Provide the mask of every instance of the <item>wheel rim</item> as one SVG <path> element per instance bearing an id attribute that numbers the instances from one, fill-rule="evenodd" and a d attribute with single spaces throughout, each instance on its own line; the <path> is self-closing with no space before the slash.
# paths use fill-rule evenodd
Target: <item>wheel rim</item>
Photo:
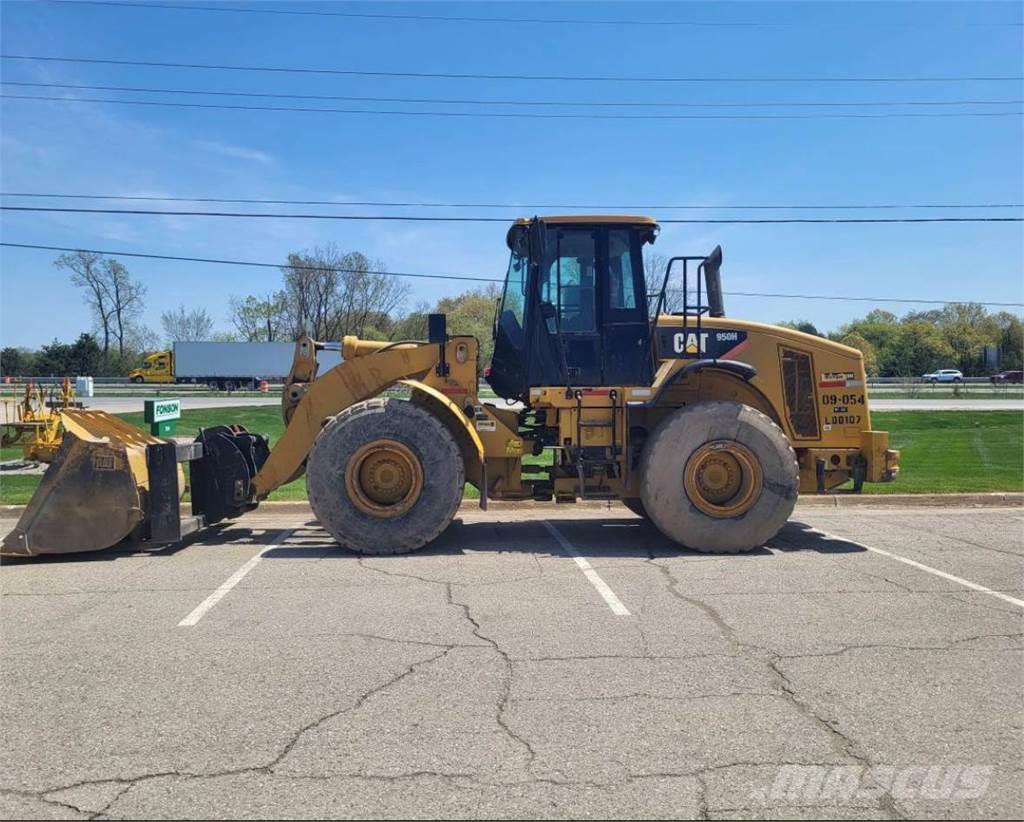
<path id="1" fill-rule="evenodd" d="M 721 518 L 738 516 L 750 510 L 759 498 L 763 480 L 763 472 L 759 461 L 746 446 L 732 440 L 718 440 L 706 443 L 693 453 L 687 462 L 684 473 L 684 489 L 689 500 L 700 510 L 707 515 Z"/>
<path id="2" fill-rule="evenodd" d="M 423 485 L 423 472 L 418 458 L 405 444 L 393 440 L 378 440 L 360 447 L 349 461 L 345 476 L 346 488 L 353 503 L 363 512 L 376 516 L 389 517 L 398 516 L 412 507 L 419 498 Z"/>

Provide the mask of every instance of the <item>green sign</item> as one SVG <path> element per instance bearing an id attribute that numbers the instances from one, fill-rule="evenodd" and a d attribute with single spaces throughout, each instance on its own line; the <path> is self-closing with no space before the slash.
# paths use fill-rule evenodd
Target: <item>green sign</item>
<path id="1" fill-rule="evenodd" d="M 144 419 L 149 425 L 151 434 L 155 436 L 168 437 L 173 436 L 176 432 L 176 422 L 181 416 L 181 401 L 177 399 L 161 399 L 157 400 L 144 400 Z"/>
<path id="2" fill-rule="evenodd" d="M 157 400 L 144 400 L 144 418 L 147 423 L 154 423 L 179 419 L 181 416 L 181 401 L 178 399 L 161 399 Z"/>

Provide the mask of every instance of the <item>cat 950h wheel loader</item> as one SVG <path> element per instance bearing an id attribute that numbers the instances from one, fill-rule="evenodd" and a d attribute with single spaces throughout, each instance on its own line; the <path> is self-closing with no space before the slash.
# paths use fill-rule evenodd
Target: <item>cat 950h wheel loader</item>
<path id="1" fill-rule="evenodd" d="M 494 355 L 485 377 L 503 404 L 482 403 L 478 395 L 478 342 L 471 336 L 448 336 L 444 315 L 430 316 L 428 341 L 373 342 L 345 337 L 342 364 L 318 374 L 317 351 L 332 345 L 301 338 L 282 399 L 286 430 L 271 450 L 265 437 L 227 426 L 202 430 L 194 443 L 181 444 L 148 436 L 103 412 L 66 411 L 64 445 L 2 550 L 20 555 L 101 549 L 127 538 L 171 543 L 191 529 L 252 510 L 275 489 L 305 473 L 311 507 L 325 529 L 344 547 L 360 553 L 401 553 L 419 549 L 444 531 L 458 508 L 466 482 L 478 489 L 482 508 L 491 500 L 620 500 L 682 545 L 708 552 L 741 552 L 765 543 L 787 522 L 799 493 L 824 493 L 851 480 L 855 492 L 866 482 L 890 482 L 898 472 L 899 454 L 888 448 L 888 434 L 872 429 L 861 352 L 815 336 L 725 316 L 720 281 L 721 253 L 670 259 L 658 294 L 647 294 L 642 253 L 659 229 L 650 217 L 580 216 L 519 219 L 507 233 L 511 256 L 494 326 Z M 182 516 L 183 461 L 190 461 L 191 516 Z M 384 398 L 381 394 L 399 382 L 409 388 L 409 399 Z"/>

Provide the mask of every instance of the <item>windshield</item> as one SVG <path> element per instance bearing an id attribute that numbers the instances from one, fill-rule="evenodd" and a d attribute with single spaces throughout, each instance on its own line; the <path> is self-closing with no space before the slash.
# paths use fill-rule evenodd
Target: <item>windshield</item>
<path id="1" fill-rule="evenodd" d="M 528 247 L 526 231 L 516 233 L 507 271 L 498 324 L 506 330 L 515 345 L 521 345 L 524 340 L 523 332 L 528 271 Z"/>

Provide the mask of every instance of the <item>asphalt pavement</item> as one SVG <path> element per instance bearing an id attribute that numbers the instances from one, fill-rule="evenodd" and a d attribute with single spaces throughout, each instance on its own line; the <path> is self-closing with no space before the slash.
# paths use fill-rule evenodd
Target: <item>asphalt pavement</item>
<path id="1" fill-rule="evenodd" d="M 1024 808 L 1021 717 L 1024 713 L 1024 508 L 945 509 L 803 508 L 774 541 L 751 554 L 719 557 L 684 551 L 617 505 L 607 510 L 567 506 L 484 512 L 471 508 L 428 550 L 401 558 L 361 558 L 340 550 L 308 516 L 255 513 L 182 547 L 4 562 L 0 576 L 3 767 L 0 771 L 0 816 L 8 818 L 613 817 L 1022 817 Z"/>

